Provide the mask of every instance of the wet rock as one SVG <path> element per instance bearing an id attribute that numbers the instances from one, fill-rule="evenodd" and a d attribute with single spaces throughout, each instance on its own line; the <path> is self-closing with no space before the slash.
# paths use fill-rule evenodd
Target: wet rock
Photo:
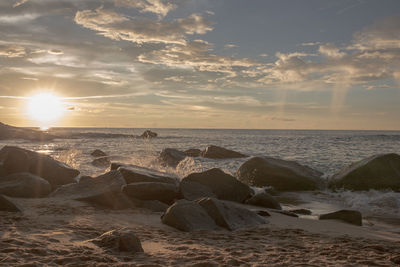
<path id="1" fill-rule="evenodd" d="M 288 211 L 294 213 L 296 214 L 305 215 L 311 215 L 312 213 L 312 211 L 307 209 L 296 209 Z"/>
<path id="2" fill-rule="evenodd" d="M 0 211 L 17 212 L 21 212 L 21 211 L 10 199 L 3 195 L 0 195 Z"/>
<path id="3" fill-rule="evenodd" d="M 213 198 L 204 198 L 197 201 L 206 211 L 209 216 L 214 220 L 217 225 L 225 228 L 229 230 L 234 230 L 242 228 L 255 227 L 268 222 L 265 219 L 261 217 L 254 212 L 228 201 L 224 201 Z"/>
<path id="4" fill-rule="evenodd" d="M 145 130 L 147 131 L 144 131 L 142 135 L 140 137 L 148 139 L 149 138 L 154 138 L 158 136 L 158 134 L 149 130 Z"/>
<path id="5" fill-rule="evenodd" d="M 329 182 L 329 187 L 333 189 L 338 188 L 342 188 L 352 190 L 364 190 L 377 189 L 375 190 L 389 189 L 400 192 L 400 155 L 393 153 L 388 154 L 376 155 L 352 164 L 344 168 L 332 177 Z"/>
<path id="6" fill-rule="evenodd" d="M 206 187 L 214 194 L 220 199 L 234 201 L 242 203 L 252 195 L 252 191 L 249 186 L 246 185 L 239 181 L 234 177 L 228 174 L 217 168 L 215 168 L 199 173 L 193 173 L 182 179 L 182 182 L 195 182 L 200 184 Z"/>
<path id="7" fill-rule="evenodd" d="M 179 200 L 169 207 L 165 213 L 161 217 L 163 223 L 170 226 L 182 231 L 189 232 L 199 230 L 217 230 L 218 227 L 214 221 L 202 207 L 196 202 L 184 200 Z"/>
<path id="8" fill-rule="evenodd" d="M 92 156 L 97 157 L 103 157 L 107 156 L 107 154 L 101 150 L 99 149 L 95 149 L 91 154 Z"/>
<path id="9" fill-rule="evenodd" d="M 240 158 L 247 157 L 247 156 L 241 153 L 231 150 L 222 147 L 211 145 L 201 152 L 201 156 L 207 158 L 217 159 L 236 158 Z"/>
<path id="10" fill-rule="evenodd" d="M 0 193 L 11 197 L 34 198 L 44 197 L 48 195 L 51 191 L 51 185 L 47 181 L 40 177 L 29 173 L 15 173 L 4 177 L 0 177 Z"/>
<path id="11" fill-rule="evenodd" d="M 338 220 L 352 224 L 359 226 L 362 226 L 362 216 L 360 212 L 353 210 L 340 210 L 338 211 L 321 215 L 319 216 L 319 220 L 327 220 L 331 219 Z"/>
<path id="12" fill-rule="evenodd" d="M 291 217 L 297 217 L 295 218 L 300 217 L 297 214 L 290 211 L 285 210 L 281 210 L 273 209 L 275 210 L 271 210 L 269 211 L 277 213 Z"/>
<path id="13" fill-rule="evenodd" d="M 263 210 L 260 210 L 255 212 L 260 216 L 265 217 L 267 217 L 271 216 L 268 212 Z"/>
<path id="14" fill-rule="evenodd" d="M 79 175 L 79 171 L 72 168 L 61 162 L 55 160 L 49 156 L 17 147 L 11 146 L 5 146 L 0 151 L 0 161 L 3 162 L 3 169 L 6 170 L 6 174 L 8 174 L 27 171 L 33 174 L 41 177 L 48 181 L 54 190 L 57 186 L 75 182 L 74 178 Z"/>
<path id="15" fill-rule="evenodd" d="M 159 156 L 159 159 L 162 165 L 165 166 L 176 167 L 179 163 L 181 161 L 186 157 L 186 154 L 184 152 L 174 149 L 170 148 L 166 148 L 162 150 Z"/>
<path id="16" fill-rule="evenodd" d="M 111 162 L 108 156 L 104 156 L 106 157 L 102 157 L 94 159 L 91 163 L 93 166 L 99 167 L 103 167 L 107 168 L 108 167 L 111 165 Z"/>
<path id="17" fill-rule="evenodd" d="M 212 197 L 217 198 L 217 196 L 207 187 L 197 182 L 194 182 L 186 180 L 182 180 L 179 186 L 180 188 L 180 192 L 184 199 L 189 200 L 194 200 L 205 197 Z"/>
<path id="18" fill-rule="evenodd" d="M 201 150 L 199 149 L 187 149 L 189 150 L 185 150 L 184 153 L 189 157 L 199 157 L 201 154 Z"/>
<path id="19" fill-rule="evenodd" d="M 142 247 L 141 243 L 139 239 L 135 234 L 133 230 L 123 228 L 123 229 L 114 230 L 107 232 L 96 238 L 89 241 L 95 244 L 100 247 L 114 251 L 127 252 L 135 253 L 136 252 L 142 252 L 144 251 Z"/>
<path id="20" fill-rule="evenodd" d="M 315 190 L 319 188 L 322 181 L 320 178 L 322 173 L 293 161 L 289 161 L 268 157 L 253 157 L 240 166 L 237 172 L 237 176 L 240 181 L 249 185 L 261 187 L 264 186 L 271 186 L 280 191 L 292 191 Z"/>
<path id="21" fill-rule="evenodd" d="M 131 165 L 127 166 L 121 165 L 118 169 L 120 171 L 124 178 L 127 184 L 143 182 L 159 182 L 164 183 L 175 184 L 177 183 L 177 179 L 169 176 L 167 174 L 159 172 L 149 169 L 137 166 Z M 115 168 L 115 166 L 113 167 L 112 165 L 111 169 Z"/>
<path id="22" fill-rule="evenodd" d="M 253 196 L 247 200 L 246 199 L 246 204 L 268 208 L 276 209 L 280 210 L 282 209 L 278 201 L 270 195 L 266 193 L 262 192 Z"/>
<path id="23" fill-rule="evenodd" d="M 180 195 L 179 193 L 179 189 L 176 185 L 164 183 L 146 182 L 140 183 L 134 183 L 123 186 L 122 190 L 127 196 L 138 199 L 143 200 L 158 200 L 165 203 L 172 203 L 176 199 L 178 199 Z"/>

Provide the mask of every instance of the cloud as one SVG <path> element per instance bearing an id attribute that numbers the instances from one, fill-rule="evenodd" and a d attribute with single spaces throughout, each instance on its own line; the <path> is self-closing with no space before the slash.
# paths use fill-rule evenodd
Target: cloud
<path id="1" fill-rule="evenodd" d="M 57 55 L 62 55 L 63 53 L 63 51 L 59 49 L 52 49 L 48 50 L 49 55 L 50 54 Z"/>
<path id="2" fill-rule="evenodd" d="M 342 52 L 340 52 L 338 48 L 333 44 L 329 43 L 318 46 L 320 47 L 318 51 L 322 54 L 328 57 L 335 58 L 340 58 L 346 55 L 346 53 Z"/>
<path id="3" fill-rule="evenodd" d="M 302 43 L 301 46 L 316 46 L 321 44 L 321 42 L 304 42 L 306 43 Z"/>
<path id="4" fill-rule="evenodd" d="M 227 49 L 234 48 L 238 47 L 238 45 L 234 44 L 227 44 L 223 47 Z"/>
<path id="5" fill-rule="evenodd" d="M 117 7 L 118 6 L 133 8 L 139 9 L 143 13 L 147 12 L 156 14 L 161 17 L 165 17 L 169 12 L 175 9 L 176 9 L 177 5 L 172 3 L 167 2 L 169 1 L 155 0 L 113 0 Z"/>
<path id="6" fill-rule="evenodd" d="M 146 18 L 129 18 L 121 14 L 100 7 L 95 10 L 85 10 L 77 12 L 74 19 L 76 23 L 86 28 L 99 32 L 99 34 L 114 40 L 125 40 L 140 44 L 147 43 L 182 44 L 186 44 L 186 34 L 203 34 L 208 31 L 212 30 L 211 25 L 212 23 L 206 20 L 200 14 L 193 14 L 186 18 L 181 19 L 177 19 L 169 23 L 156 21 Z"/>
<path id="7" fill-rule="evenodd" d="M 10 58 L 21 57 L 25 56 L 26 52 L 24 47 L 17 45 L 0 45 L 0 57 L 6 57 Z"/>

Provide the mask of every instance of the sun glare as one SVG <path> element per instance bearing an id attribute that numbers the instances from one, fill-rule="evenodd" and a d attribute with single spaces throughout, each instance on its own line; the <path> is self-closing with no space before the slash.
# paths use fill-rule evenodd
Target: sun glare
<path id="1" fill-rule="evenodd" d="M 31 118 L 36 121 L 40 124 L 41 129 L 45 129 L 50 127 L 50 123 L 53 123 L 60 118 L 63 114 L 63 104 L 60 98 L 50 93 L 41 93 L 30 97 L 28 104 L 28 113 Z"/>

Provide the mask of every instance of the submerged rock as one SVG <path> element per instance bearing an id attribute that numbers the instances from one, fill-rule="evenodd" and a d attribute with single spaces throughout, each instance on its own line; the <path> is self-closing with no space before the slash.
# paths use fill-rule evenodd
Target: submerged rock
<path id="1" fill-rule="evenodd" d="M 47 181 L 40 177 L 29 173 L 15 173 L 4 177 L 0 177 L 0 194 L 2 194 L 13 197 L 32 198 L 38 198 L 47 196 L 51 191 L 51 185 Z"/>
<path id="2" fill-rule="evenodd" d="M 312 213 L 312 211 L 307 209 L 292 209 L 294 210 L 290 210 L 288 211 L 296 214 L 305 215 L 311 215 Z"/>
<path id="3" fill-rule="evenodd" d="M 312 168 L 305 166 L 293 161 L 288 161 L 280 159 L 268 157 L 253 157 L 240 166 L 237 172 L 237 176 L 240 181 L 249 185 L 261 187 L 266 186 L 271 186 L 280 191 L 293 191 L 314 190 L 318 189 L 322 181 L 320 178 L 322 173 L 312 169 Z"/>
<path id="4" fill-rule="evenodd" d="M 400 155 L 393 153 L 388 154 L 376 155 L 352 164 L 350 166 L 346 167 L 334 175 L 330 180 L 328 186 L 333 189 L 342 188 L 352 190 L 366 190 L 375 189 L 380 190 L 385 189 L 389 189 L 400 192 Z"/>
<path id="5" fill-rule="evenodd" d="M 6 174 L 21 172 L 29 172 L 43 178 L 49 182 L 54 190 L 57 186 L 76 182 L 74 178 L 79 175 L 79 171 L 74 169 L 63 163 L 53 159 L 49 156 L 17 147 L 11 146 L 4 146 L 0 151 L 0 162 L 2 162 L 3 167 L 3 172 Z"/>
<path id="6" fill-rule="evenodd" d="M 280 210 L 282 209 L 278 201 L 270 195 L 264 192 L 252 196 L 250 199 L 249 198 L 246 202 L 246 204 L 257 206 L 263 206 L 261 207 L 276 209 Z"/>
<path id="7" fill-rule="evenodd" d="M 199 157 L 201 154 L 201 150 L 199 149 L 192 149 L 194 148 L 186 150 L 183 152 L 189 157 Z"/>
<path id="8" fill-rule="evenodd" d="M 170 226 L 182 231 L 189 232 L 199 230 L 216 230 L 219 228 L 214 221 L 202 207 L 196 202 L 184 200 L 179 200 L 169 207 L 165 213 L 161 217 L 163 223 Z"/>
<path id="9" fill-rule="evenodd" d="M 17 212 L 21 212 L 21 211 L 10 199 L 5 196 L 0 194 L 0 211 Z"/>
<path id="10" fill-rule="evenodd" d="M 99 149 L 95 149 L 91 154 L 92 156 L 97 157 L 103 157 L 107 156 L 107 154 L 101 150 Z"/>
<path id="11" fill-rule="evenodd" d="M 236 158 L 240 158 L 247 157 L 247 156 L 241 153 L 231 150 L 222 147 L 211 145 L 201 152 L 201 156 L 207 158 L 217 159 Z"/>
<path id="12" fill-rule="evenodd" d="M 339 210 L 341 211 L 331 212 L 333 213 L 324 214 L 319 216 L 319 220 L 324 220 L 333 219 L 342 221 L 359 226 L 362 226 L 362 216 L 360 212 L 353 210 Z"/>
<path id="13" fill-rule="evenodd" d="M 217 168 L 215 168 L 199 173 L 193 173 L 184 178 L 181 183 L 188 182 L 195 182 L 201 184 L 207 188 L 220 199 L 234 201 L 242 203 L 252 195 L 252 191 L 249 186 L 239 181 L 234 177 L 228 174 Z"/>
<path id="14" fill-rule="evenodd" d="M 133 230 L 122 228 L 124 229 L 113 230 L 105 233 L 98 237 L 94 239 L 88 240 L 91 242 L 102 248 L 108 249 L 116 251 L 127 252 L 142 252 L 144 251 L 142 247 L 141 243 L 139 239 L 135 234 Z"/>
<path id="15" fill-rule="evenodd" d="M 145 130 L 147 131 L 144 131 L 140 137 L 148 139 L 149 138 L 154 138 L 158 136 L 158 134 L 149 130 Z"/>
<path id="16" fill-rule="evenodd" d="M 124 178 L 127 184 L 143 182 L 159 182 L 164 183 L 175 184 L 177 183 L 177 179 L 169 176 L 167 174 L 163 173 L 153 170 L 142 167 L 132 165 L 126 166 L 125 166 L 121 164 L 119 165 L 113 165 L 112 164 L 111 169 L 115 169 L 116 166 L 119 166 L 118 169 L 120 171 Z"/>
<path id="17" fill-rule="evenodd" d="M 204 198 L 197 201 L 206 211 L 210 217 L 214 220 L 217 225 L 225 228 L 229 230 L 235 230 L 241 228 L 255 227 L 268 222 L 265 219 L 256 214 L 256 213 L 231 202 L 226 201 L 222 201 L 214 198 Z"/>
<path id="18" fill-rule="evenodd" d="M 175 185 L 166 183 L 146 182 L 140 183 L 134 183 L 123 186 L 122 190 L 127 196 L 138 199 L 143 200 L 158 200 L 165 203 L 172 203 L 174 200 L 179 198 L 179 188 Z"/>
<path id="19" fill-rule="evenodd" d="M 159 159 L 162 165 L 165 166 L 176 167 L 179 163 L 181 161 L 186 157 L 186 154 L 184 152 L 171 148 L 166 148 L 162 150 L 159 156 Z"/>

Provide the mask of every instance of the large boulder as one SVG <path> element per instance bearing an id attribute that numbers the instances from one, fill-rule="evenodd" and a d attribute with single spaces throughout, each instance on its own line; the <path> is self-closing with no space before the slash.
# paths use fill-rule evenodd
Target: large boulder
<path id="1" fill-rule="evenodd" d="M 123 177 L 119 171 L 111 171 L 92 179 L 88 179 L 81 182 L 62 186 L 52 193 L 51 197 L 85 201 L 90 203 L 115 209 L 128 208 L 133 206 L 130 201 L 122 192 L 122 186 L 127 185 Z"/>
<path id="2" fill-rule="evenodd" d="M 124 229 L 113 230 L 105 233 L 98 237 L 94 239 L 88 241 L 91 242 L 102 248 L 114 251 L 121 252 L 129 252 L 133 253 L 138 252 L 142 252 L 144 251 L 142 247 L 141 243 L 139 239 L 135 234 L 133 230 L 122 228 Z"/>
<path id="3" fill-rule="evenodd" d="M 214 221 L 202 207 L 196 202 L 184 200 L 179 200 L 169 207 L 165 213 L 161 217 L 163 223 L 179 230 L 187 232 L 199 230 L 216 230 L 219 228 Z"/>
<path id="4" fill-rule="evenodd" d="M 145 130 L 147 131 L 144 131 L 140 137 L 148 139 L 150 138 L 154 138 L 158 136 L 158 134 L 149 130 Z"/>
<path id="5" fill-rule="evenodd" d="M 217 225 L 225 228 L 229 230 L 234 230 L 242 228 L 255 227 L 268 222 L 262 217 L 256 214 L 256 213 L 231 202 L 226 201 L 222 201 L 214 198 L 204 198 L 196 201 L 204 208 L 210 217 L 214 220 Z"/>
<path id="6" fill-rule="evenodd" d="M 201 152 L 201 156 L 207 158 L 217 159 L 236 158 L 242 158 L 247 157 L 247 156 L 241 153 L 231 150 L 222 147 L 211 145 Z"/>
<path id="7" fill-rule="evenodd" d="M 281 206 L 277 200 L 269 194 L 264 192 L 263 192 L 253 196 L 247 200 L 246 199 L 246 204 L 268 208 L 281 210 L 282 209 Z"/>
<path id="8" fill-rule="evenodd" d="M 322 181 L 320 178 L 322 173 L 293 161 L 288 161 L 280 159 L 268 157 L 253 157 L 240 166 L 237 172 L 237 176 L 240 181 L 249 185 L 261 187 L 266 186 L 271 186 L 280 191 L 296 191 L 315 190 L 319 188 Z"/>
<path id="9" fill-rule="evenodd" d="M 75 182 L 74 178 L 79 175 L 79 171 L 70 167 L 67 165 L 54 159 L 49 156 L 17 147 L 11 146 L 4 146 L 0 151 L 0 161 L 2 162 L 4 175 L 20 172 L 29 172 L 43 178 L 49 182 L 54 190 L 58 186 Z"/>
<path id="10" fill-rule="evenodd" d="M 190 174 L 184 178 L 181 183 L 186 182 L 195 182 L 200 184 L 206 187 L 214 194 L 220 199 L 234 201 L 242 203 L 252 195 L 252 191 L 249 186 L 239 181 L 234 177 L 228 174 L 217 168 L 215 168 L 199 173 L 194 173 Z"/>
<path id="11" fill-rule="evenodd" d="M 159 156 L 159 160 L 163 166 L 165 166 L 176 167 L 179 163 L 181 161 L 186 157 L 186 154 L 184 152 L 171 148 L 166 148 L 162 150 Z"/>
<path id="12" fill-rule="evenodd" d="M 166 183 L 146 182 L 140 183 L 134 183 L 123 186 L 122 190 L 127 196 L 138 199 L 143 200 L 158 200 L 165 203 L 172 203 L 176 199 L 178 199 L 180 195 L 178 186 L 171 184 Z"/>
<path id="13" fill-rule="evenodd" d="M 183 152 L 189 157 L 198 157 L 200 156 L 202 151 L 200 149 L 190 148 L 192 149 L 188 149 Z"/>
<path id="14" fill-rule="evenodd" d="M 339 210 L 341 211 L 331 212 L 333 213 L 324 214 L 319 216 L 319 220 L 326 220 L 331 219 L 343 221 L 352 224 L 359 226 L 362 226 L 362 216 L 360 212 L 353 210 Z"/>
<path id="15" fill-rule="evenodd" d="M 101 150 L 99 149 L 95 149 L 92 153 L 91 151 L 91 155 L 95 157 L 103 157 L 107 156 L 107 154 Z"/>
<path id="16" fill-rule="evenodd" d="M 16 212 L 20 212 L 21 211 L 17 206 L 17 205 L 13 203 L 10 199 L 3 195 L 0 195 L 0 211 Z"/>
<path id="17" fill-rule="evenodd" d="M 175 184 L 177 183 L 177 179 L 174 178 L 169 176 L 164 173 L 158 172 L 157 171 L 133 165 L 126 166 L 122 165 L 121 164 L 118 168 L 119 172 L 120 171 L 124 178 L 127 184 L 143 182 L 157 182 Z M 111 166 L 111 169 L 115 169 L 115 166 Z"/>
<path id="18" fill-rule="evenodd" d="M 334 175 L 330 180 L 328 186 L 333 189 L 338 188 L 342 188 L 352 190 L 364 190 L 375 189 L 379 190 L 384 189 L 389 189 L 400 192 L 400 155 L 393 153 L 388 154 L 382 154 L 373 156 L 352 164 L 350 166 L 346 167 Z"/>
<path id="19" fill-rule="evenodd" d="M 217 195 L 214 194 L 211 190 L 211 189 L 205 186 L 200 183 L 186 180 L 182 180 L 180 184 L 179 183 L 180 192 L 182 196 L 184 199 L 193 201 L 194 200 L 205 197 L 212 197 L 217 198 Z"/>
<path id="20" fill-rule="evenodd" d="M 0 177 L 0 194 L 2 194 L 13 197 L 31 198 L 35 198 L 47 196 L 51 191 L 51 185 L 47 181 L 40 177 L 29 173 L 16 173 L 4 177 Z"/>

